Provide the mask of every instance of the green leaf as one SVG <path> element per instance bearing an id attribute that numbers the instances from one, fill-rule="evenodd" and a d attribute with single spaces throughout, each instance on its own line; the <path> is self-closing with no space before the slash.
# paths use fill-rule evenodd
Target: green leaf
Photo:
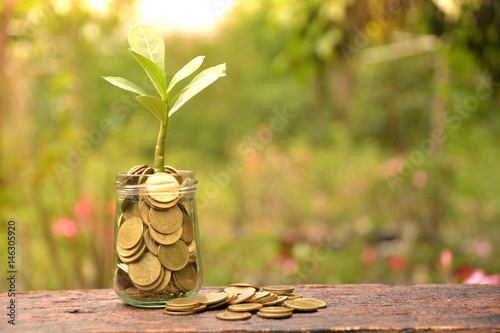
<path id="1" fill-rule="evenodd" d="M 129 31 L 128 38 L 130 48 L 135 52 L 147 58 L 157 64 L 161 68 L 164 73 L 165 70 L 164 64 L 165 54 L 165 44 L 162 35 L 155 29 L 146 25 L 138 25 Z"/>
<path id="2" fill-rule="evenodd" d="M 139 101 L 141 103 L 153 113 L 162 123 L 163 124 L 165 124 L 166 120 L 167 106 L 165 102 L 163 100 L 153 96 L 145 95 L 141 95 L 136 97 Z"/>
<path id="3" fill-rule="evenodd" d="M 103 76 L 102 78 L 114 85 L 122 89 L 127 90 L 133 92 L 137 94 L 144 95 L 146 94 L 140 87 L 126 79 L 125 78 L 110 76 L 105 77 Z"/>
<path id="4" fill-rule="evenodd" d="M 146 72 L 151 81 L 163 100 L 167 100 L 166 85 L 166 79 L 164 73 L 158 65 L 152 61 L 141 55 L 137 53 L 132 50 L 129 50 L 134 57 L 140 64 Z"/>
<path id="5" fill-rule="evenodd" d="M 185 103 L 194 96 L 208 86 L 214 82 L 220 77 L 226 76 L 225 69 L 226 69 L 225 64 L 221 64 L 216 66 L 209 68 L 203 71 L 194 78 L 172 101 L 173 105 L 170 110 L 168 115 L 169 117 L 181 107 Z"/>
<path id="6" fill-rule="evenodd" d="M 198 56 L 192 60 L 176 73 L 170 83 L 167 90 L 167 93 L 180 81 L 190 75 L 198 69 L 201 65 L 204 59 L 204 56 Z"/>

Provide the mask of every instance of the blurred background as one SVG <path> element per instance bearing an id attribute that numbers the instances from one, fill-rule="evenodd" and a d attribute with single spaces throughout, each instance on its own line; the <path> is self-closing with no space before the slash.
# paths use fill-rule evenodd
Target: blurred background
<path id="1" fill-rule="evenodd" d="M 207 55 L 203 68 L 226 62 L 228 74 L 193 99 L 170 119 L 165 163 L 180 169 L 196 171 L 199 182 L 197 197 L 205 285 L 224 285 L 240 281 L 268 284 L 320 283 L 325 284 L 366 283 L 408 284 L 464 282 L 499 283 L 500 205 L 500 135 L 500 2 L 491 0 L 396 0 L 392 1 L 276 0 L 184 0 L 5 0 L 0 3 L 0 209 L 2 254 L 6 252 L 7 220 L 16 220 L 18 290 L 94 288 L 110 288 L 116 174 L 142 163 L 152 164 L 159 122 L 129 94 L 105 82 L 100 76 L 120 76 L 147 85 L 145 74 L 128 52 L 127 32 L 137 24 L 149 24 L 161 31 L 165 38 L 167 79 L 196 55 Z M 0 261 L 2 272 L 7 271 L 6 253 Z M 0 288 L 8 287 L 2 278 Z"/>

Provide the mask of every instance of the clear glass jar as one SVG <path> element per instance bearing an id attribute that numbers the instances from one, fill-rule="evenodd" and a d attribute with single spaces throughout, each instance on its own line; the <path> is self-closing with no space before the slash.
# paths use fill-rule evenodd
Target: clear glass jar
<path id="1" fill-rule="evenodd" d="M 113 259 L 113 279 L 115 292 L 125 303 L 139 307 L 163 307 L 169 299 L 196 296 L 202 284 L 202 273 L 199 243 L 195 191 L 197 182 L 193 171 L 174 171 L 166 169 L 167 173 L 154 173 L 152 168 L 139 170 L 142 174 L 117 173 L 116 178 L 116 211 L 114 228 Z"/>

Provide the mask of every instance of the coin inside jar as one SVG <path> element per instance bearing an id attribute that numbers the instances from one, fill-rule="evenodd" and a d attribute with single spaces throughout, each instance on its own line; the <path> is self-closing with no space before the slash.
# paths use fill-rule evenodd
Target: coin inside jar
<path id="1" fill-rule="evenodd" d="M 166 203 L 175 200 L 178 196 L 177 188 L 179 184 L 178 180 L 173 176 L 169 174 L 165 173 L 156 173 L 146 179 L 146 183 L 148 186 L 148 193 L 151 198 L 161 203 Z"/>
<path id="2" fill-rule="evenodd" d="M 132 218 L 125 220 L 120 227 L 118 233 L 117 239 L 118 243 L 122 248 L 127 250 L 133 248 L 141 241 L 143 233 L 143 224 L 140 218 L 132 217 Z"/>
<path id="3" fill-rule="evenodd" d="M 164 267 L 172 271 L 178 271 L 185 267 L 189 260 L 189 252 L 187 246 L 183 241 L 180 240 L 170 245 L 160 245 L 158 255 L 159 260 Z"/>
<path id="4" fill-rule="evenodd" d="M 152 284 L 157 281 L 161 274 L 162 269 L 161 264 L 158 258 L 151 253 L 147 252 L 136 262 L 130 263 L 128 269 L 130 278 L 135 285 L 142 286 L 147 286 Z"/>

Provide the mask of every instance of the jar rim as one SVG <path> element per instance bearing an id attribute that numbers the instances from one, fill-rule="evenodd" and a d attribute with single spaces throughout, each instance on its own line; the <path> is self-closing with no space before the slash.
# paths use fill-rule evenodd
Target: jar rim
<path id="1" fill-rule="evenodd" d="M 115 184 L 117 193 L 126 194 L 132 194 L 141 192 L 148 190 L 157 193 L 165 192 L 166 193 L 190 193 L 195 191 L 197 182 L 194 171 L 181 170 L 176 173 L 162 173 L 177 178 L 177 185 L 173 182 L 160 182 L 152 184 L 149 184 L 145 181 L 139 182 L 140 179 L 149 179 L 147 178 L 158 176 L 159 173 L 151 174 L 129 174 L 126 172 L 120 172 L 116 174 L 116 180 Z"/>

